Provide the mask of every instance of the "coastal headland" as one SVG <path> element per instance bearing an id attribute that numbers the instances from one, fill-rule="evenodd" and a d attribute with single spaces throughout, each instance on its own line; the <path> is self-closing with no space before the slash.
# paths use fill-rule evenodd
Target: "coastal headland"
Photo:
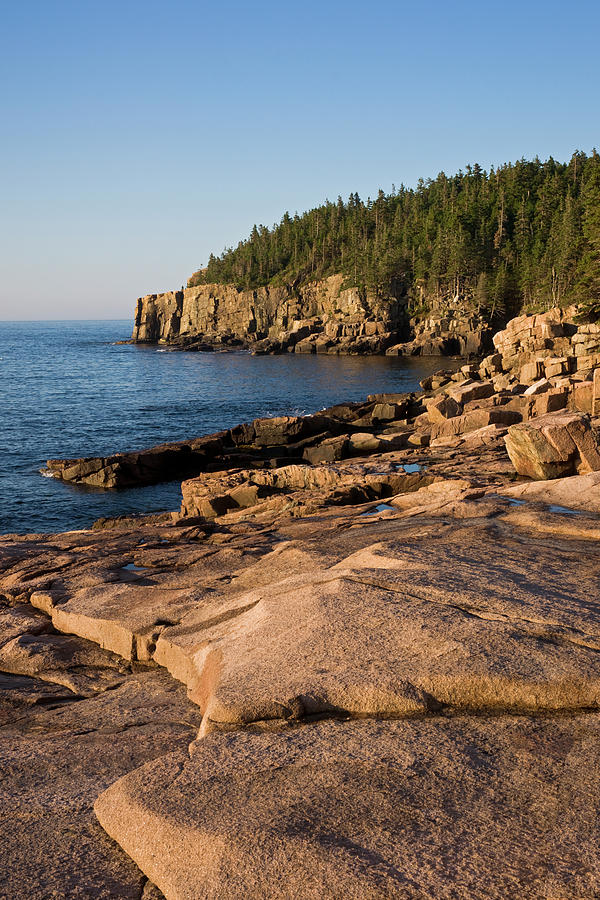
<path id="1" fill-rule="evenodd" d="M 426 378 L 419 393 L 376 395 L 305 416 L 258 419 L 217 434 L 133 453 L 48 463 L 51 473 L 67 482 L 109 488 L 182 477 L 181 507 L 158 515 L 100 520 L 88 531 L 0 537 L 1 669 L 4 675 L 1 815 L 11 818 L 13 838 L 1 850 L 12 879 L 5 896 L 16 897 L 26 882 L 29 896 L 164 897 L 433 898 L 593 898 L 600 893 L 599 809 L 600 765 L 600 552 L 600 326 L 573 308 L 516 318 L 493 337 L 493 353 Z"/>
<path id="2" fill-rule="evenodd" d="M 134 343 L 161 343 L 174 349 L 208 351 L 219 349 L 248 348 L 255 354 L 276 353 L 366 354 L 383 353 L 390 355 L 482 355 L 491 345 L 490 320 L 473 305 L 465 304 L 463 297 L 445 297 L 433 303 L 428 316 L 411 317 L 404 285 L 398 284 L 382 293 L 344 286 L 345 276 L 338 274 L 320 280 L 278 287 L 265 286 L 244 290 L 232 284 L 194 284 L 179 291 L 148 295 L 137 300 L 132 339 Z"/>

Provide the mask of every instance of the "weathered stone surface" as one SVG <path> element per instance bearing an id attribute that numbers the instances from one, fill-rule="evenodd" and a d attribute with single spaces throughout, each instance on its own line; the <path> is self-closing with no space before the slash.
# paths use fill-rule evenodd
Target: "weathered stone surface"
<path id="1" fill-rule="evenodd" d="M 0 675 L 0 764 L 3 772 L 0 793 L 0 864 L 3 873 L 0 894 L 7 900 L 62 898 L 140 898 L 147 878 L 100 828 L 91 809 L 98 794 L 119 777 L 147 761 L 187 745 L 199 723 L 198 709 L 186 701 L 183 690 L 161 670 L 137 671 L 85 641 L 53 633 L 47 618 L 45 631 L 41 634 L 34 621 L 44 619 L 32 610 L 31 628 L 2 646 L 0 668 L 4 671 L 28 671 L 31 675 Z M 120 674 L 119 681 L 102 679 L 103 672 Z M 27 646 L 22 639 L 32 638 Z"/>
<path id="2" fill-rule="evenodd" d="M 584 510 L 600 514 L 600 472 L 593 472 L 588 474 L 544 481 L 539 481 L 515 485 L 503 489 L 503 495 L 526 500 L 536 501 L 555 506 L 563 507 L 565 511 L 572 510 Z"/>
<path id="3" fill-rule="evenodd" d="M 567 405 L 569 397 L 568 387 L 555 387 L 536 397 L 531 412 L 533 417 L 546 415 L 550 413 L 565 409 Z"/>
<path id="4" fill-rule="evenodd" d="M 568 373 L 570 368 L 569 357 L 562 357 L 546 358 L 544 362 L 545 373 L 547 378 L 551 378 L 560 375 Z"/>
<path id="5" fill-rule="evenodd" d="M 525 559 L 511 529 L 495 528 L 494 545 L 499 563 L 490 569 L 487 529 L 476 523 L 491 514 L 500 523 L 503 501 L 490 505 L 479 490 L 463 480 L 452 484 L 440 482 L 418 492 L 391 499 L 391 516 L 368 525 L 361 511 L 346 513 L 346 531 L 329 530 L 327 517 L 301 539 L 288 537 L 302 524 L 280 527 L 279 546 L 243 535 L 193 557 L 178 571 L 141 572 L 136 583 L 62 587 L 67 593 L 52 608 L 53 623 L 61 630 L 84 636 L 130 660 L 153 659 L 184 683 L 204 714 L 202 733 L 272 719 L 297 719 L 316 714 L 385 715 L 429 714 L 442 709 L 520 712 L 550 709 L 595 708 L 600 702 L 600 620 L 589 600 L 596 564 L 596 551 L 588 547 L 576 571 L 564 570 L 555 541 L 550 548 L 532 534 L 527 537 L 532 556 Z M 412 519 L 448 515 L 453 522 L 413 530 Z"/>
<path id="6" fill-rule="evenodd" d="M 536 360 L 527 363 L 521 367 L 519 376 L 520 380 L 523 384 L 530 385 L 539 381 L 543 367 L 543 360 Z"/>
<path id="7" fill-rule="evenodd" d="M 591 410 L 592 417 L 600 415 L 600 367 L 593 370 L 593 392 Z"/>
<path id="8" fill-rule="evenodd" d="M 497 352 L 493 363 L 491 356 L 484 359 L 480 367 L 480 372 L 483 377 L 493 371 L 501 371 L 527 385 L 531 385 L 543 378 L 554 380 L 562 378 L 568 379 L 576 372 L 588 375 L 600 365 L 598 334 L 594 331 L 597 323 L 584 322 L 576 306 L 565 308 L 555 308 L 538 315 L 517 317 L 509 322 L 504 330 L 496 333 L 493 339 Z"/>
<path id="9" fill-rule="evenodd" d="M 340 436 L 327 438 L 314 446 L 306 448 L 303 453 L 303 459 L 313 465 L 317 465 L 321 463 L 329 463 L 339 460 L 348 455 L 349 439 L 349 435 L 342 435 Z M 371 435 L 368 437 L 373 441 L 375 449 L 379 447 L 380 442 Z"/>
<path id="10" fill-rule="evenodd" d="M 483 316 L 469 309 L 468 302 L 460 302 L 457 297 L 433 303 L 432 313 L 424 317 L 411 319 L 412 341 L 394 346 L 394 355 L 458 355 L 462 356 L 483 355 L 491 346 L 491 328 Z"/>
<path id="11" fill-rule="evenodd" d="M 48 471 L 64 481 L 108 489 L 187 478 L 206 472 L 220 471 L 253 465 L 259 468 L 276 465 L 277 457 L 303 458 L 314 464 L 324 461 L 329 462 L 343 457 L 345 447 L 354 453 L 353 446 L 340 441 L 337 455 L 329 448 L 320 452 L 311 448 L 337 438 L 348 438 L 348 428 L 360 433 L 369 432 L 386 427 L 404 427 L 405 415 L 414 416 L 422 407 L 414 394 L 394 394 L 385 399 L 339 405 L 312 415 L 260 418 L 225 431 L 173 444 L 165 444 L 147 450 L 115 454 L 109 457 L 83 458 L 76 460 L 48 460 Z M 364 452 L 372 452 L 381 446 L 375 439 L 370 450 L 364 447 Z"/>
<path id="12" fill-rule="evenodd" d="M 600 460 L 590 419 L 569 411 L 540 416 L 541 404 L 571 403 L 584 376 L 562 371 L 549 377 L 543 393 L 529 392 L 507 370 L 502 383 L 477 381 L 478 366 L 428 379 L 434 397 L 372 396 L 365 403 L 339 405 L 316 416 L 257 420 L 203 440 L 208 471 L 184 482 L 180 513 L 103 523 L 101 530 L 55 535 L 0 538 L 0 671 L 10 733 L 41 704 L 97 709 L 103 724 L 69 733 L 58 749 L 66 773 L 70 747 L 104 730 L 129 704 L 144 675 L 156 700 L 152 718 L 168 739 L 158 752 L 175 752 L 116 783 L 96 804 L 101 822 L 169 897 L 234 896 L 491 898 L 590 897 L 598 894 L 600 865 L 584 848 L 597 842 L 597 713 L 600 708 L 600 608 L 597 595 L 600 471 L 559 481 L 518 484 L 502 438 L 508 424 L 526 417 L 538 458 L 584 471 Z M 64 896 L 78 896 L 100 870 L 98 896 L 150 896 L 155 889 L 110 873 L 88 841 L 86 827 L 76 817 L 82 847 L 59 841 L 81 869 L 81 880 L 68 869 Z M 191 730 L 172 731 L 157 685 L 158 665 L 187 687 L 196 717 L 178 712 L 198 738 L 187 753 L 179 738 Z M 103 789 L 131 767 L 157 755 L 158 738 L 143 744 L 149 755 L 134 759 L 125 738 L 117 737 L 121 769 L 104 749 L 97 758 Z M 520 343 L 569 341 L 566 323 L 532 319 L 513 332 Z M 36 852 L 24 810 L 5 853 L 18 859 L 14 885 L 24 884 L 23 858 Z M 42 789 L 54 829 L 74 812 L 61 776 Z M 39 896 L 61 896 L 54 864 L 40 862 Z M 560 346 L 547 347 L 550 370 L 569 358 Z M 369 321 L 359 340 L 385 338 L 376 321 Z M 580 514 L 568 515 L 551 505 L 580 506 Z M 319 338 L 299 319 L 296 334 Z M 128 719 L 127 730 L 139 737 L 138 725 Z M 27 743 L 23 758 L 37 758 Z M 328 321 L 326 335 L 339 334 Z"/>
<path id="13" fill-rule="evenodd" d="M 28 630 L 3 644 L 0 650 L 0 670 L 12 674 L 29 676 L 66 687 L 79 696 L 91 696 L 122 684 L 125 679 L 126 668 L 120 658 L 104 653 L 94 646 L 82 641 L 69 638 L 64 635 L 48 633 L 36 634 Z"/>
<path id="14" fill-rule="evenodd" d="M 373 434 L 361 432 L 357 432 L 350 435 L 348 441 L 349 447 L 354 453 L 365 455 L 382 449 L 382 442 L 381 438 Z"/>
<path id="15" fill-rule="evenodd" d="M 448 394 L 460 404 L 465 404 L 474 400 L 481 400 L 490 397 L 495 393 L 492 381 L 483 381 L 479 382 L 468 380 L 450 389 Z"/>
<path id="16" fill-rule="evenodd" d="M 490 408 L 475 409 L 437 424 L 433 425 L 431 432 L 431 440 L 450 437 L 477 430 L 486 426 L 495 425 L 508 426 L 521 421 L 522 416 L 518 411 L 499 407 L 488 407 Z"/>
<path id="17" fill-rule="evenodd" d="M 256 419 L 253 423 L 254 429 L 254 438 L 253 443 L 261 447 L 272 447 L 283 446 L 311 435 L 322 433 L 329 424 L 325 419 L 317 414 L 313 416 L 286 416 Z"/>
<path id="18" fill-rule="evenodd" d="M 174 349 L 201 350 L 249 347 L 256 353 L 387 353 L 391 355 L 481 355 L 491 348 L 491 329 L 487 320 L 472 309 L 467 297 L 435 300 L 427 317 L 408 320 L 407 299 L 400 286 L 397 293 L 381 296 L 353 288 L 342 288 L 345 276 L 338 274 L 316 282 L 242 291 L 230 284 L 197 285 L 180 291 L 149 295 L 138 300 L 132 338 L 134 342 L 167 343 Z"/>
<path id="19" fill-rule="evenodd" d="M 204 469 L 207 465 L 224 451 L 224 439 L 227 433 L 220 433 L 202 438 L 162 445 L 145 450 L 114 454 L 108 457 L 84 458 L 73 460 L 47 460 L 48 471 L 56 477 L 68 482 L 103 488 L 112 488 L 127 487 L 140 484 L 150 484 L 188 476 Z"/>
<path id="20" fill-rule="evenodd" d="M 406 443 L 406 434 L 383 436 L 357 433 L 339 442 L 335 438 L 305 452 L 310 461 L 320 465 L 291 465 L 265 470 L 243 470 L 227 476 L 210 477 L 202 476 L 182 483 L 182 503 L 180 515 L 182 519 L 219 517 L 231 511 L 257 506 L 262 501 L 274 501 L 280 511 L 292 501 L 297 508 L 304 506 L 307 499 L 312 510 L 330 504 L 350 504 L 392 495 L 405 490 L 415 490 L 417 485 L 429 483 L 429 476 L 417 474 L 411 477 L 399 472 L 392 462 L 384 462 L 335 464 L 327 457 L 341 455 L 347 448 L 348 454 L 371 453 L 377 450 L 391 450 Z M 306 499 L 300 492 L 311 492 Z"/>
<path id="21" fill-rule="evenodd" d="M 387 422 L 401 419 L 406 416 L 408 405 L 406 401 L 402 403 L 389 402 L 385 403 L 376 403 L 373 409 L 372 414 L 373 419 L 377 422 Z"/>
<path id="22" fill-rule="evenodd" d="M 433 424 L 443 422 L 447 419 L 459 416 L 462 412 L 463 406 L 454 397 L 448 396 L 442 396 L 427 404 L 427 415 L 429 419 Z"/>
<path id="23" fill-rule="evenodd" d="M 551 385 L 547 378 L 541 378 L 529 386 L 524 392 L 524 396 L 535 396 L 539 394 L 543 394 L 544 392 L 548 391 Z"/>
<path id="24" fill-rule="evenodd" d="M 190 694 L 204 709 L 203 734 L 213 728 L 276 718 L 293 718 L 333 711 L 354 715 L 405 715 L 445 708 L 462 709 L 532 710 L 542 708 L 571 708 L 596 706 L 600 701 L 600 664 L 594 665 L 595 652 L 577 654 L 578 658 L 559 660 L 560 653 L 535 652 L 536 636 L 514 620 L 503 627 L 450 609 L 449 598 L 438 601 L 439 606 L 415 598 L 406 579 L 389 577 L 390 566 L 398 563 L 393 556 L 378 559 L 374 552 L 370 566 L 321 575 L 318 584 L 301 576 L 276 586 L 272 592 L 251 593 L 244 598 L 244 612 L 231 639 L 222 631 L 218 641 L 219 677 L 204 705 L 205 686 L 215 663 L 206 644 L 202 656 L 205 661 Z M 177 640 L 176 628 L 161 636 L 161 640 Z M 203 629 L 202 638 L 212 644 L 211 632 Z M 371 578 L 383 581 L 381 587 L 368 585 Z M 379 565 L 387 574 L 379 575 Z M 368 619 L 361 611 L 368 608 Z M 368 625 L 377 620 L 377 628 Z"/>
<path id="25" fill-rule="evenodd" d="M 401 295 L 382 298 L 353 289 L 342 289 L 343 275 L 335 275 L 326 279 L 298 286 L 266 287 L 242 292 L 233 285 L 212 284 L 189 287 L 181 291 L 142 297 L 137 302 L 133 338 L 135 342 L 169 343 L 181 349 L 204 349 L 212 346 L 227 347 L 250 346 L 261 352 L 354 352 L 383 352 L 407 330 L 406 298 Z"/>
<path id="26" fill-rule="evenodd" d="M 573 385 L 571 399 L 572 408 L 584 413 L 592 414 L 593 392 L 593 381 L 582 381 Z"/>
<path id="27" fill-rule="evenodd" d="M 465 432 L 458 435 L 443 435 L 430 442 L 429 446 L 434 452 L 459 450 L 458 449 L 471 451 L 488 447 L 498 448 L 498 444 L 507 433 L 507 427 L 500 424 L 493 424 L 478 428 L 473 431 Z M 501 445 L 504 446 L 504 440 Z"/>
<path id="28" fill-rule="evenodd" d="M 425 391 L 435 390 L 447 384 L 451 381 L 453 373 L 451 370 L 446 369 L 442 369 L 423 379 L 420 383 L 420 387 Z"/>
<path id="29" fill-rule="evenodd" d="M 559 412 L 510 427 L 506 439 L 506 447 L 511 460 L 518 474 L 541 480 L 579 473 L 583 473 L 600 469 L 600 451 L 595 430 L 590 426 L 589 419 L 577 413 Z"/>
<path id="30" fill-rule="evenodd" d="M 277 734 L 213 735 L 192 745 L 191 753 L 175 753 L 145 766 L 116 783 L 97 799 L 95 809 L 101 823 L 171 899 L 250 897 L 346 898 L 463 898 L 487 900 L 594 897 L 600 890 L 600 855 L 598 848 L 600 722 L 597 715 L 583 717 L 575 730 L 569 718 L 465 718 L 400 721 L 323 722 Z"/>

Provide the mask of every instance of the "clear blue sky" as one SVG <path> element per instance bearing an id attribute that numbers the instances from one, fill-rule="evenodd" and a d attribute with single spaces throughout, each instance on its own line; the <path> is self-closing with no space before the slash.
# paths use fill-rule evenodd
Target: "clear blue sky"
<path id="1" fill-rule="evenodd" d="M 209 256 L 247 236 L 254 222 L 271 225 L 286 209 L 293 213 L 356 190 L 363 197 L 445 171 L 449 174 L 475 160 L 485 167 L 525 156 L 569 158 L 573 150 L 600 146 L 598 39 L 600 32 L 599 3 L 513 2 L 337 2 L 204 2 L 152 0 L 3 0 L 0 21 L 0 204 L 0 319 L 130 317 L 136 296 L 176 288 Z"/>

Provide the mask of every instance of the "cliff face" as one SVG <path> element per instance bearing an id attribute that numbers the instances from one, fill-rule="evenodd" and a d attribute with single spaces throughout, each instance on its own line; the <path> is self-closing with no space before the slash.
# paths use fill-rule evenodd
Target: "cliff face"
<path id="1" fill-rule="evenodd" d="M 254 290 L 240 291 L 234 285 L 212 284 L 190 287 L 180 291 L 149 295 L 138 300 L 132 338 L 133 342 L 168 343 L 187 349 L 209 349 L 215 346 L 247 346 L 257 353 L 281 352 L 320 353 L 390 353 L 401 355 L 483 352 L 488 334 L 487 324 L 468 315 L 453 319 L 453 335 L 441 330 L 438 320 L 422 328 L 409 321 L 405 296 L 399 291 L 397 296 L 379 297 L 351 288 L 342 289 L 343 275 L 334 275 L 326 279 L 301 286 L 263 287 Z M 463 335 L 463 340 L 445 340 Z"/>
<path id="2" fill-rule="evenodd" d="M 283 332 L 297 330 L 308 320 L 319 320 L 323 326 L 332 322 L 340 325 L 345 336 L 358 336 L 366 320 L 380 321 L 387 331 L 397 330 L 405 320 L 405 302 L 399 298 L 380 299 L 361 295 L 357 289 L 342 289 L 342 276 L 338 275 L 294 290 L 291 286 L 263 288 L 241 292 L 233 285 L 211 284 L 192 287 L 179 291 L 147 296 L 138 300 L 133 337 L 134 341 L 175 341 L 181 338 L 203 336 L 210 340 L 229 335 L 250 343 L 269 338 L 277 339 Z"/>

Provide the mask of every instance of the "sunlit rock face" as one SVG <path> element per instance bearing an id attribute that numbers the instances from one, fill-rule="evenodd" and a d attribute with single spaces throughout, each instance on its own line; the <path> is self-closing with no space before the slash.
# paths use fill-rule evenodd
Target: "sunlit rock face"
<path id="1" fill-rule="evenodd" d="M 282 493 L 196 522 L 142 519 L 77 533 L 0 538 L 0 611 L 3 627 L 0 666 L 11 677 L 13 711 L 5 710 L 3 755 L 7 803 L 17 840 L 10 841 L 10 897 L 27 883 L 31 896 L 42 897 L 46 888 L 98 891 L 98 896 L 140 896 L 145 875 L 169 898 L 224 897 L 437 897 L 538 898 L 547 890 L 549 858 L 555 896 L 595 896 L 600 888 L 597 825 L 599 814 L 600 611 L 596 599 L 599 525 L 597 515 L 544 508 L 545 496 L 517 500 L 502 435 L 488 427 L 430 455 L 420 448 L 389 450 L 350 464 L 295 467 L 265 473 L 265 485 Z M 332 504 L 327 488 L 352 476 L 397 492 L 378 500 Z M 23 802 L 39 810 L 34 843 Z M 59 873 L 49 852 L 51 830 L 62 860 Z M 114 844 L 92 822 L 93 801 L 98 819 Z M 33 858 L 37 874 L 23 874 Z"/>
<path id="2" fill-rule="evenodd" d="M 133 342 L 169 343 L 184 349 L 207 349 L 225 347 L 247 346 L 257 353 L 295 352 L 300 353 L 386 353 L 393 355 L 458 355 L 481 354 L 491 346 L 491 332 L 488 323 L 480 316 L 459 307 L 436 309 L 423 320 L 408 320 L 407 297 L 399 290 L 396 295 L 381 296 L 367 291 L 343 287 L 344 276 L 335 275 L 299 286 L 263 287 L 253 290 L 238 290 L 234 285 L 210 284 L 191 287 L 178 291 L 149 295 L 138 300 L 132 337 Z"/>

